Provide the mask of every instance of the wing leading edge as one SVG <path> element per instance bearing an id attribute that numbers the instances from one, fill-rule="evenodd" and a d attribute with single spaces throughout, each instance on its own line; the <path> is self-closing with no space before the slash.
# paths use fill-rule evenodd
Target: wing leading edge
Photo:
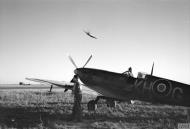
<path id="1" fill-rule="evenodd" d="M 57 86 L 63 88 L 72 90 L 74 86 L 74 83 L 61 81 L 46 80 L 42 79 L 30 78 L 26 78 L 24 79 L 28 80 L 41 83 L 52 85 Z"/>

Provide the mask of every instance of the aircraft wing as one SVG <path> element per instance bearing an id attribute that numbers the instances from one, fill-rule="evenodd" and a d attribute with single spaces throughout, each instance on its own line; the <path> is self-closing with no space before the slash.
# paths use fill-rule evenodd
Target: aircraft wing
<path id="1" fill-rule="evenodd" d="M 98 39 L 96 37 L 90 34 L 88 34 L 89 36 L 95 39 Z"/>
<path id="2" fill-rule="evenodd" d="M 28 80 L 41 83 L 51 85 L 57 86 L 63 88 L 72 90 L 74 85 L 74 83 L 61 81 L 47 80 L 42 79 L 30 78 L 26 78 L 26 80 Z"/>

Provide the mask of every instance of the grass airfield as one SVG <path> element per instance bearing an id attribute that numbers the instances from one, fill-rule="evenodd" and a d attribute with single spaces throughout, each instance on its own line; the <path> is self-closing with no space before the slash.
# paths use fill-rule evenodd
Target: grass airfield
<path id="1" fill-rule="evenodd" d="M 5 128 L 30 128 L 65 129 L 92 129 L 90 128 L 99 129 L 162 129 L 177 129 L 177 123 L 187 123 L 187 115 L 185 107 L 162 105 L 153 105 L 146 103 L 141 102 L 137 102 L 134 104 L 120 103 L 114 108 L 108 108 L 104 102 L 105 101 L 100 101 L 98 105 L 98 109 L 94 112 L 88 112 L 87 107 L 87 102 L 92 99 L 95 99 L 96 95 L 88 92 L 84 92 L 82 100 L 83 116 L 82 115 L 83 121 L 81 122 L 75 122 L 71 121 L 71 117 L 73 102 L 73 95 L 69 92 L 60 92 L 58 89 L 54 90 L 53 88 L 53 93 L 48 93 L 47 90 L 39 90 L 41 89 L 33 90 L 26 90 L 22 89 L 16 90 L 9 90 L 0 90 L 0 128 L 4 129 Z"/>

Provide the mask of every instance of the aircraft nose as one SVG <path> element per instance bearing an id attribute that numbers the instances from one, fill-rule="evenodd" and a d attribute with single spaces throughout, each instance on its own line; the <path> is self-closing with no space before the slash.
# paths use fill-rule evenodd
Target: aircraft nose
<path id="1" fill-rule="evenodd" d="M 80 68 L 78 68 L 74 70 L 74 73 L 80 77 L 83 76 L 83 72 L 81 71 L 84 71 Z"/>
<path id="2" fill-rule="evenodd" d="M 77 76 L 78 73 L 78 69 L 75 69 L 74 72 Z"/>

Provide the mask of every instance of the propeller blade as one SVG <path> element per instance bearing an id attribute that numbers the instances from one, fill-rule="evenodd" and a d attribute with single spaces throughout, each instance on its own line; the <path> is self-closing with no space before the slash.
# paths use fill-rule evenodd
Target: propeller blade
<path id="1" fill-rule="evenodd" d="M 75 67 L 76 69 L 77 67 L 77 66 L 71 56 L 69 54 L 69 58 L 71 62 Z"/>
<path id="2" fill-rule="evenodd" d="M 154 61 L 152 67 L 151 71 L 151 75 L 153 75 L 154 65 Z"/>
<path id="3" fill-rule="evenodd" d="M 91 59 L 92 58 L 92 54 L 88 59 L 83 67 L 84 68 L 88 63 Z"/>

